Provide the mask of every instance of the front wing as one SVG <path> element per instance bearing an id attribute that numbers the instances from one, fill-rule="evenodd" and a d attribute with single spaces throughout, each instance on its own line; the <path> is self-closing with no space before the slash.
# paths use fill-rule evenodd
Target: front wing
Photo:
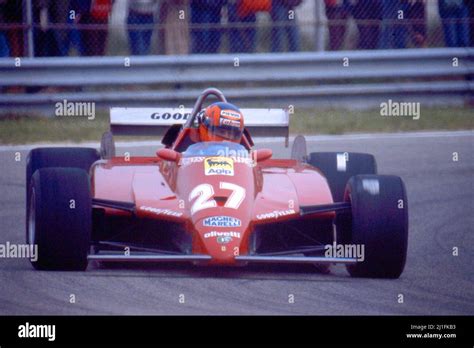
<path id="1" fill-rule="evenodd" d="M 198 254 L 185 254 L 141 247 L 135 247 L 128 244 L 102 242 L 98 245 L 113 245 L 120 248 L 128 247 L 130 252 L 124 253 L 123 249 L 119 251 L 103 250 L 99 247 L 94 248 L 94 252 L 88 255 L 88 261 L 125 262 L 190 262 L 194 264 L 206 264 L 212 261 L 212 257 L 208 255 Z M 246 265 L 250 263 L 313 264 L 317 263 L 340 263 L 349 264 L 358 262 L 358 258 L 348 258 L 317 256 L 299 256 L 305 252 L 320 253 L 324 252 L 324 246 L 318 246 L 310 249 L 294 250 L 287 250 L 283 252 L 260 254 L 240 255 L 235 257 L 235 263 L 238 265 Z M 315 214 L 334 211 L 335 212 L 346 212 L 351 210 L 350 203 L 342 202 L 315 206 L 300 207 L 301 215 Z M 117 202 L 99 199 L 93 199 L 93 205 L 97 207 L 107 207 L 122 210 L 133 213 L 135 208 L 133 203 L 123 202 Z"/>

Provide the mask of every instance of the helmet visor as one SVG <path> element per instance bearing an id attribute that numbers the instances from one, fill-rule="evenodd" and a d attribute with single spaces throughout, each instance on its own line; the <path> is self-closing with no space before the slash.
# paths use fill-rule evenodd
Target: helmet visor
<path id="1" fill-rule="evenodd" d="M 229 124 L 211 125 L 206 118 L 205 123 L 207 128 L 210 136 L 214 135 L 223 138 L 231 140 L 237 140 L 241 139 L 242 135 L 242 131 L 240 128 L 240 121 L 235 121 L 239 124 L 231 125 Z"/>

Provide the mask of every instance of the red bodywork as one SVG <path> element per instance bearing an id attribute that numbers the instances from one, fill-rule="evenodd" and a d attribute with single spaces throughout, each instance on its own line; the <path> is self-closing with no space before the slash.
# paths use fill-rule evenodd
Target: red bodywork
<path id="1" fill-rule="evenodd" d="M 111 208 L 105 208 L 105 215 L 135 215 L 139 218 L 154 219 L 160 221 L 172 221 L 183 225 L 185 230 L 192 235 L 192 252 L 196 254 L 205 254 L 212 257 L 211 264 L 235 264 L 235 256 L 249 254 L 249 238 L 257 224 L 272 224 L 291 219 L 312 219 L 317 218 L 332 219 L 336 213 L 330 212 L 301 216 L 299 206 L 320 205 L 334 203 L 325 177 L 314 167 L 292 160 L 269 159 L 256 164 L 251 160 L 233 158 L 233 175 L 206 175 L 206 157 L 182 158 L 177 162 L 166 161 L 157 157 L 134 157 L 128 158 L 116 157 L 110 160 L 102 160 L 95 163 L 91 169 L 93 198 L 124 202 L 133 202 L 136 208 L 134 213 Z M 233 226 L 205 226 L 216 222 L 212 219 L 205 219 L 221 216 L 235 218 L 231 219 Z M 174 149 L 183 137 L 183 131 L 175 144 Z M 220 242 L 219 236 L 226 236 L 224 244 Z M 205 191 L 195 188 L 201 185 L 205 185 Z M 206 193 L 211 186 L 212 194 Z"/>
<path id="2" fill-rule="evenodd" d="M 299 206 L 326 204 L 334 202 L 325 178 L 314 168 L 307 165 L 299 164 L 292 160 L 268 160 L 254 166 L 244 163 L 234 163 L 234 176 L 220 175 L 205 176 L 204 161 L 185 165 L 165 161 L 155 157 L 134 157 L 129 161 L 119 158 L 97 162 L 92 169 L 94 198 L 135 203 L 137 217 L 181 222 L 193 237 L 193 253 L 212 255 L 213 263 L 234 264 L 234 256 L 247 254 L 249 236 L 256 224 L 277 223 L 284 220 L 299 218 Z M 210 184 L 214 189 L 214 197 L 222 197 L 222 201 L 217 201 L 217 206 L 202 209 L 191 215 L 191 209 L 199 197 L 190 201 L 189 197 L 192 190 L 201 184 Z M 235 184 L 245 189 L 245 197 L 237 209 L 224 207 L 222 202 L 230 197 L 233 191 L 220 188 L 220 182 Z M 241 220 L 240 226 L 230 227 L 212 227 L 203 225 L 204 219 L 216 216 L 229 216 Z M 218 244 L 217 235 L 206 238 L 206 232 L 232 232 L 232 240 L 226 244 Z M 105 214 L 131 214 L 123 211 L 107 208 Z M 333 217 L 335 212 L 321 213 L 326 217 Z M 279 217 L 274 211 L 290 213 Z"/>

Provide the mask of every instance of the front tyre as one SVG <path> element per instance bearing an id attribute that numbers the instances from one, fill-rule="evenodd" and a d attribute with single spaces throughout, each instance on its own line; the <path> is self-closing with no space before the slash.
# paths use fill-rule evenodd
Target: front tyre
<path id="1" fill-rule="evenodd" d="M 31 261 L 35 269 L 46 270 L 85 270 L 87 266 L 87 256 L 90 249 L 92 221 L 92 207 L 89 177 L 86 171 L 75 168 L 44 168 L 36 171 L 32 176 L 29 191 L 30 200 L 27 206 L 27 242 L 38 246 L 38 259 Z"/>
<path id="2" fill-rule="evenodd" d="M 407 252 L 408 232 L 408 207 L 404 184 L 400 177 L 388 175 L 358 175 L 351 178 L 348 182 L 345 193 L 345 201 L 351 201 L 352 212 L 351 227 L 351 244 L 359 244 L 365 247 L 364 260 L 355 264 L 347 265 L 348 272 L 354 277 L 389 278 L 399 278 L 405 266 Z"/>

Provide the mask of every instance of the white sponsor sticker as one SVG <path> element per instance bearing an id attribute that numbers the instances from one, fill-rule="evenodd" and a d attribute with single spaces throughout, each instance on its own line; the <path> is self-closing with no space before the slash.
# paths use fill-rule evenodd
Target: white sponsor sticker
<path id="1" fill-rule="evenodd" d="M 240 121 L 238 121 L 227 119 L 221 119 L 220 122 L 221 125 L 229 126 L 239 128 L 241 124 L 240 125 Z"/>
<path id="2" fill-rule="evenodd" d="M 223 231 L 212 231 L 204 234 L 204 238 L 221 237 L 234 237 L 239 239 L 241 238 L 241 234 L 240 232 L 230 231 L 229 232 Z"/>
<path id="3" fill-rule="evenodd" d="M 214 175 L 221 175 L 234 176 L 234 163 L 233 159 L 225 157 L 210 157 L 205 160 L 205 176 Z"/>
<path id="4" fill-rule="evenodd" d="M 241 220 L 233 217 L 225 216 L 212 216 L 214 217 L 209 217 L 204 219 L 203 222 L 203 226 L 208 227 L 240 227 L 241 225 Z"/>
<path id="5" fill-rule="evenodd" d="M 241 117 L 240 113 L 234 111 L 228 110 L 222 110 L 221 112 L 221 116 L 228 117 L 240 120 L 241 118 Z"/>
<path id="6" fill-rule="evenodd" d="M 199 156 L 195 156 L 197 157 L 185 157 L 181 158 L 180 163 L 180 165 L 184 166 L 189 165 L 195 163 L 200 163 L 204 161 L 205 157 Z"/>
<path id="7" fill-rule="evenodd" d="M 227 244 L 233 241 L 232 237 L 228 236 L 221 236 L 216 238 L 217 243 L 222 244 Z M 225 251 L 225 247 L 223 247 L 222 251 Z"/>
<path id="8" fill-rule="evenodd" d="M 154 213 L 158 215 L 172 216 L 176 217 L 180 217 L 184 214 L 181 212 L 179 212 L 168 209 L 163 209 L 145 206 L 140 206 L 140 210 Z"/>
<path id="9" fill-rule="evenodd" d="M 294 209 L 290 209 L 288 210 L 283 210 L 277 211 L 277 210 L 270 212 L 257 215 L 256 217 L 258 220 L 271 219 L 277 219 L 275 218 L 291 215 L 296 213 Z"/>

